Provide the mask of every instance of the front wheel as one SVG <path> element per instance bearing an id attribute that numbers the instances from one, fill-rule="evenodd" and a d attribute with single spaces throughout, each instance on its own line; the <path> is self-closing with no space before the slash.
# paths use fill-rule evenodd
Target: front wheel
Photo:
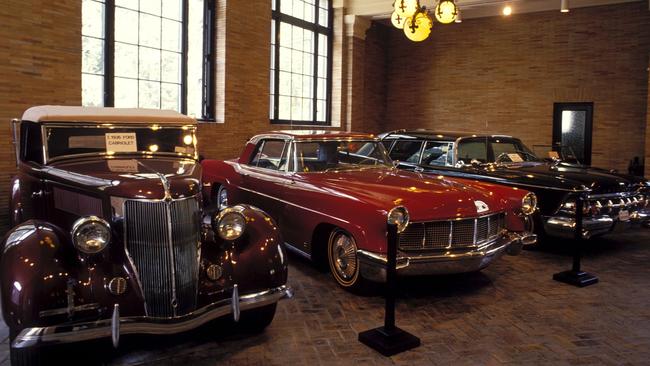
<path id="1" fill-rule="evenodd" d="M 345 288 L 354 288 L 358 287 L 360 282 L 359 269 L 359 260 L 357 254 L 357 247 L 354 238 L 344 230 L 337 228 L 331 232 L 328 243 L 328 260 L 331 273 L 338 284 Z"/>

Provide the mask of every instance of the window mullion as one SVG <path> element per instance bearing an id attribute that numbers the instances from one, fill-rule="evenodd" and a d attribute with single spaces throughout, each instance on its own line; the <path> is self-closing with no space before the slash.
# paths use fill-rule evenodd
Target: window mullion
<path id="1" fill-rule="evenodd" d="M 114 107 L 114 41 L 115 19 L 115 7 L 114 0 L 106 0 L 105 5 L 105 16 L 104 20 L 105 24 L 104 45 L 104 106 L 109 107 Z"/>
<path id="2" fill-rule="evenodd" d="M 188 18 L 189 9 L 187 0 L 182 0 L 182 12 L 181 19 L 182 17 L 181 54 L 181 99 L 180 112 L 187 115 L 187 90 L 188 52 Z M 161 64 L 161 72 L 162 70 L 162 62 Z M 162 82 L 161 84 L 161 91 L 162 89 Z"/>

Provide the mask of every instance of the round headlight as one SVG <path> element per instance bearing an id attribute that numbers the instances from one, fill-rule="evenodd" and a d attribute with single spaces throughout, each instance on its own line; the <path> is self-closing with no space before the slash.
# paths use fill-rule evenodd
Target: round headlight
<path id="1" fill-rule="evenodd" d="M 526 215 L 530 215 L 534 213 L 537 207 L 537 198 L 535 194 L 533 193 L 527 193 L 522 199 L 522 213 Z"/>
<path id="2" fill-rule="evenodd" d="M 234 240 L 240 238 L 244 231 L 246 226 L 246 219 L 237 208 L 237 206 L 227 208 L 219 212 L 214 220 L 213 229 L 218 233 L 220 237 L 226 240 Z"/>
<path id="3" fill-rule="evenodd" d="M 111 235 L 110 225 L 104 220 L 95 216 L 87 216 L 77 220 L 73 225 L 71 233 L 73 245 L 80 251 L 87 254 L 95 254 L 100 252 L 106 248 L 110 241 Z"/>
<path id="4" fill-rule="evenodd" d="M 397 226 L 398 233 L 403 232 L 409 224 L 409 215 L 408 211 L 405 207 L 401 206 L 397 206 L 390 210 L 388 214 L 387 219 L 388 224 L 393 224 Z"/>

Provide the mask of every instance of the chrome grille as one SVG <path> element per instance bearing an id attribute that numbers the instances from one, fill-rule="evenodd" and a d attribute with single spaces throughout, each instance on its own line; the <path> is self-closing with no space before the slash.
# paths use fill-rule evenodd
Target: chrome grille
<path id="1" fill-rule="evenodd" d="M 404 232 L 400 233 L 398 237 L 398 246 L 400 250 L 407 251 L 430 250 L 449 250 L 470 248 L 495 239 L 505 227 L 505 213 L 499 213 L 478 218 L 457 220 L 411 223 Z"/>
<path id="2" fill-rule="evenodd" d="M 125 201 L 124 214 L 126 247 L 135 265 L 146 303 L 147 315 L 153 317 L 170 317 L 183 315 L 195 310 L 198 285 L 198 261 L 200 217 L 198 201 L 194 198 L 168 202 L 162 201 L 147 201 L 129 200 Z"/>

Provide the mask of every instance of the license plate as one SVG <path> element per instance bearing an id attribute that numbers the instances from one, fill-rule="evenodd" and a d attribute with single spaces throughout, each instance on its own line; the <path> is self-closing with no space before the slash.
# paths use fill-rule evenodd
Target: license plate
<path id="1" fill-rule="evenodd" d="M 629 221 L 630 217 L 629 211 L 627 210 L 621 210 L 619 213 L 618 217 L 620 221 Z"/>

